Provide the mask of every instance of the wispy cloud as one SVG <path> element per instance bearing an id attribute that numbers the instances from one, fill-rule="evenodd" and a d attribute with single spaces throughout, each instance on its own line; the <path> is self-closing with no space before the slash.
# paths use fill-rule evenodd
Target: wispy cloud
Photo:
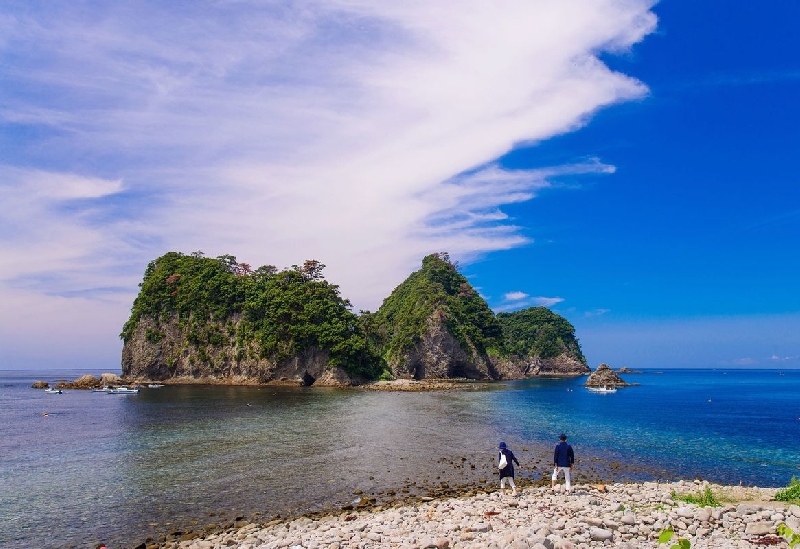
<path id="1" fill-rule="evenodd" d="M 533 303 L 538 306 L 551 307 L 555 305 L 564 301 L 564 299 L 560 297 L 533 297 Z"/>
<path id="2" fill-rule="evenodd" d="M 503 298 L 503 302 L 494 308 L 496 312 L 503 312 L 519 310 L 532 306 L 538 306 L 551 307 L 565 300 L 559 297 L 533 297 L 526 293 L 519 291 L 514 291 L 504 294 Z"/>
<path id="3" fill-rule="evenodd" d="M 597 161 L 531 170 L 504 170 L 492 161 L 521 143 L 533 143 L 581 127 L 598 108 L 647 94 L 646 86 L 603 65 L 598 54 L 625 50 L 655 28 L 650 1 L 581 0 L 568 3 L 534 2 L 382 3 L 342 0 L 304 3 L 199 2 L 178 6 L 154 1 L 135 5 L 82 2 L 0 7 L 0 61 L 3 65 L 0 127 L 0 177 L 4 198 L 0 211 L 3 271 L 0 296 L 5 301 L 14 292 L 68 296 L 107 298 L 110 288 L 131 287 L 130 299 L 147 261 L 170 249 L 234 255 L 254 265 L 266 263 L 285 266 L 313 257 L 329 265 L 326 273 L 359 308 L 373 308 L 428 252 L 446 250 L 463 262 L 526 243 L 520 224 L 503 213 L 502 206 L 531 199 L 561 174 L 610 173 L 614 168 Z M 15 321 L 13 312 L 0 315 L 0 329 Z"/>
<path id="4" fill-rule="evenodd" d="M 781 362 L 794 361 L 798 359 L 798 355 L 788 356 L 782 356 L 784 357 L 778 356 L 773 354 L 769 359 L 775 362 Z"/>

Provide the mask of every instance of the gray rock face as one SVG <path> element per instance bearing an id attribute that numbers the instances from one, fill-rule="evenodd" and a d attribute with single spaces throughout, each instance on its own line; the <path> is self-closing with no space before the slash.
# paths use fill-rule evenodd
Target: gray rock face
<path id="1" fill-rule="evenodd" d="M 194 346 L 189 343 L 189 335 L 177 320 L 157 324 L 153 319 L 142 318 L 133 336 L 124 344 L 122 352 L 122 373 L 125 378 L 160 381 L 177 378 L 244 384 L 249 383 L 284 383 L 302 385 L 319 385 L 336 386 L 351 385 L 355 382 L 341 369 L 330 366 L 328 354 L 314 347 L 280 363 L 260 357 L 257 349 L 238 349 L 234 340 L 227 341 L 220 345 Z M 228 334 L 225 323 L 216 323 L 221 334 Z M 151 337 L 153 333 L 159 333 L 159 338 Z M 233 319 L 228 322 L 236 323 L 238 319 Z"/>
<path id="2" fill-rule="evenodd" d="M 487 358 L 480 355 L 474 347 L 464 349 L 461 344 L 448 330 L 443 321 L 438 315 L 434 315 L 427 321 L 427 330 L 422 336 L 418 345 L 404 355 L 400 361 L 390 365 L 396 378 L 404 379 L 449 378 L 487 379 L 498 379 L 498 375 Z"/>
<path id="3" fill-rule="evenodd" d="M 535 357 L 528 360 L 524 372 L 526 376 L 543 376 L 547 375 L 556 376 L 579 376 L 589 374 L 591 371 L 589 367 L 566 353 L 553 358 L 543 358 Z"/>
<path id="4" fill-rule="evenodd" d="M 462 378 L 479 380 L 522 379 L 537 375 L 576 376 L 585 375 L 591 372 L 586 365 L 565 353 L 553 358 L 543 359 L 536 356 L 525 360 L 513 358 L 504 359 L 482 356 L 474 346 L 467 342 L 466 348 L 449 331 L 439 316 L 435 315 L 428 319 L 426 332 L 421 336 L 419 344 L 409 351 L 398 361 L 390 366 L 395 377 L 402 379 L 435 379 Z"/>

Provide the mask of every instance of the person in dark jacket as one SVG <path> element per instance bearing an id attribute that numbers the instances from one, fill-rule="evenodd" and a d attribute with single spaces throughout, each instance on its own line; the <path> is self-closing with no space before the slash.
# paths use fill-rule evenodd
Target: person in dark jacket
<path id="1" fill-rule="evenodd" d="M 501 441 L 498 446 L 499 452 L 498 457 L 499 463 L 501 465 L 504 457 L 506 463 L 504 467 L 499 468 L 501 493 L 505 494 L 505 487 L 507 481 L 512 490 L 512 495 L 516 496 L 517 492 L 514 480 L 515 473 L 513 463 L 516 463 L 519 467 L 519 462 L 511 450 L 507 447 L 506 443 Z"/>
<path id="2" fill-rule="evenodd" d="M 567 436 L 562 433 L 559 437 L 560 442 L 555 446 L 554 455 L 554 471 L 552 475 L 552 488 L 555 489 L 558 473 L 563 470 L 566 486 L 567 492 L 571 492 L 571 471 L 574 466 L 574 452 L 572 447 L 566 442 Z"/>

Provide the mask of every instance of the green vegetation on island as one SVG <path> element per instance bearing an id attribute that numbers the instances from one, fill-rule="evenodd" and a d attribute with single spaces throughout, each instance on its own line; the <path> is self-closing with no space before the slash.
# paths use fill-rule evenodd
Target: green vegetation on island
<path id="1" fill-rule="evenodd" d="M 322 272 L 325 266 L 317 261 L 306 261 L 303 265 L 280 271 L 269 265 L 253 270 L 247 264 L 237 263 L 235 257 L 227 255 L 212 260 L 197 253 L 188 256 L 175 252 L 170 252 L 150 263 L 146 269 L 140 292 L 133 305 L 131 316 L 124 326 L 121 336 L 126 344 L 130 341 L 143 318 L 155 319 L 157 327 L 176 321 L 182 329 L 188 346 L 193 347 L 201 360 L 211 358 L 207 348 L 234 346 L 234 360 L 253 359 L 268 359 L 278 364 L 313 348 L 326 350 L 331 366 L 339 366 L 351 376 L 373 378 L 380 374 L 379 361 L 368 353 L 368 345 L 358 325 L 360 320 L 350 309 L 350 302 L 340 296 L 338 287 L 324 280 Z M 167 335 L 157 328 L 147 327 L 144 335 L 149 343 L 157 344 Z"/>
<path id="2" fill-rule="evenodd" d="M 485 301 L 459 272 L 446 253 L 427 255 L 423 260 L 421 269 L 413 273 L 386 298 L 374 317 L 383 358 L 388 364 L 395 364 L 416 347 L 429 328 L 432 321 L 439 321 L 472 358 L 493 354 L 498 355 L 503 353 L 503 335 L 501 326 Z"/>
<path id="3" fill-rule="evenodd" d="M 313 259 L 284 270 L 268 265 L 254 269 L 229 255 L 206 259 L 200 251 L 189 255 L 171 251 L 148 265 L 130 316 L 123 328 L 123 374 L 158 379 L 181 376 L 226 378 L 235 376 L 262 381 L 301 379 L 311 383 L 332 369 L 344 371 L 349 379 L 337 379 L 343 383 L 399 377 L 464 377 L 476 379 L 509 379 L 527 376 L 523 363 L 529 359 L 551 359 L 565 354 L 581 366 L 586 364 L 570 322 L 542 307 L 495 315 L 445 252 L 424 257 L 421 268 L 399 285 L 376 312 L 362 311 L 357 315 L 351 311 L 351 303 L 340 295 L 339 287 L 326 281 L 322 273 L 325 265 Z"/>
<path id="4" fill-rule="evenodd" d="M 586 360 L 581 351 L 579 343 L 576 337 L 574 328 L 566 319 L 544 307 L 539 306 L 509 313 L 501 312 L 496 316 L 502 327 L 505 347 L 508 353 L 522 357 L 535 356 L 542 358 L 553 358 L 563 353 L 570 354 L 580 362 L 586 365 Z"/>

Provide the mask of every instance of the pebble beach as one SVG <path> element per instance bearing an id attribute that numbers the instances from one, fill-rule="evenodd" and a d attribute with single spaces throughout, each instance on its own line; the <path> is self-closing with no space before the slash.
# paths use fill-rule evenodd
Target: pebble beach
<path id="1" fill-rule="evenodd" d="M 680 538 L 688 540 L 692 548 L 723 548 L 788 547 L 786 540 L 777 534 L 778 525 L 783 524 L 800 533 L 800 507 L 773 500 L 777 489 L 717 485 L 699 481 L 573 485 L 572 493 L 566 493 L 562 483 L 553 490 L 548 486 L 523 488 L 516 497 L 507 492 L 478 490 L 460 497 L 428 498 L 385 506 L 345 509 L 327 514 L 274 520 L 264 523 L 242 519 L 226 528 L 192 532 L 178 532 L 141 544 L 137 549 L 390 549 L 562 549 L 608 547 L 634 548 L 649 547 L 670 547 Z M 676 496 L 701 494 L 709 488 L 721 505 L 708 507 L 683 502 Z M 669 526 L 675 531 L 670 543 L 659 545 L 659 534 Z"/>

